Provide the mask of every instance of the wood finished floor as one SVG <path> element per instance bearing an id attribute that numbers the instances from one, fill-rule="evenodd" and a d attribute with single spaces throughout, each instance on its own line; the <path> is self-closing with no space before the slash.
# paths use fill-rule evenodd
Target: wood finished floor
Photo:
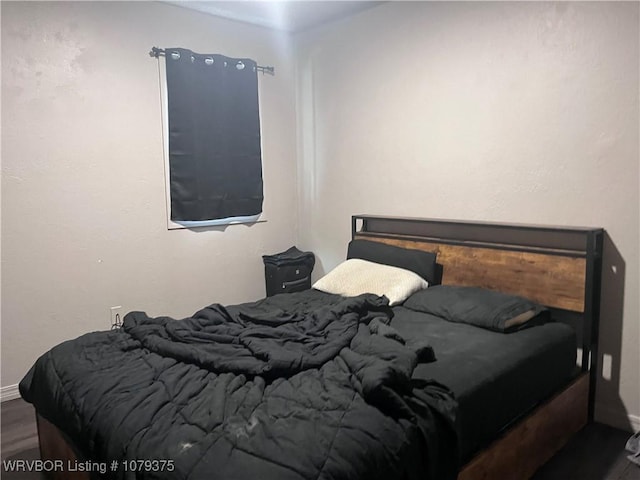
<path id="1" fill-rule="evenodd" d="M 550 461 L 536 473 L 532 480 L 640 480 L 640 467 L 627 461 L 624 446 L 630 434 L 601 424 L 590 424 L 571 440 L 571 442 Z M 1 460 L 31 460 L 39 458 L 38 443 L 34 411 L 31 405 L 19 399 L 1 403 Z M 37 473 L 18 473 L 5 471 L 3 464 L 0 476 L 6 480 L 42 480 L 46 478 Z M 491 479 L 495 480 L 512 480 L 510 479 Z"/>

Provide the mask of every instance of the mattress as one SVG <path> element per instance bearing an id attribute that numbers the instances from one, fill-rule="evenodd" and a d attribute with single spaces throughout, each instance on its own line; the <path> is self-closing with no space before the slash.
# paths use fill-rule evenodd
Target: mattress
<path id="1" fill-rule="evenodd" d="M 562 323 L 552 322 L 511 333 L 499 333 L 464 324 L 450 322 L 428 314 L 417 312 L 401 307 L 394 307 L 395 315 L 391 324 L 405 338 L 416 340 L 423 339 L 433 347 L 437 361 L 418 365 L 412 377 L 423 379 L 433 379 L 449 387 L 454 393 L 459 403 L 457 423 L 461 464 L 466 463 L 474 454 L 494 440 L 499 433 L 565 384 L 576 374 L 576 338 L 572 328 Z"/>

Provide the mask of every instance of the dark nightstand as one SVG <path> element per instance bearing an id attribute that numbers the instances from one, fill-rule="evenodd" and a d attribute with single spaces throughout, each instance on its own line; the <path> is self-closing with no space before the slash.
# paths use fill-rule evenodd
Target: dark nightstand
<path id="1" fill-rule="evenodd" d="M 315 255 L 311 252 L 303 252 L 295 247 L 291 247 L 287 251 L 272 255 L 264 255 L 266 294 L 270 296 L 280 293 L 288 293 L 301 291 L 311 288 L 311 275 L 315 262 Z"/>

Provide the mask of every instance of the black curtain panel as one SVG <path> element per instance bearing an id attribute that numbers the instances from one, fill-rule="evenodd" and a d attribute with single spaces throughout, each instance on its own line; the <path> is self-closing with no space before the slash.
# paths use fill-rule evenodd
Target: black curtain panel
<path id="1" fill-rule="evenodd" d="M 256 64 L 254 60 L 233 58 L 217 54 L 198 54 L 183 48 L 169 48 L 165 50 L 168 102 L 171 219 L 175 221 L 196 221 L 255 215 L 262 211 L 263 195 L 260 126 Z"/>

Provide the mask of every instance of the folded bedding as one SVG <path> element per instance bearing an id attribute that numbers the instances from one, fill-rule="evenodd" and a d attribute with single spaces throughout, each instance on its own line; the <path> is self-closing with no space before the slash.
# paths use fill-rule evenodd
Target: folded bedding
<path id="1" fill-rule="evenodd" d="M 174 467 L 171 472 L 109 472 L 107 478 L 334 479 L 451 479 L 456 477 L 457 459 L 455 424 L 456 403 L 449 389 L 432 380 L 412 378 L 417 365 L 434 358 L 423 343 L 406 341 L 389 325 L 392 314 L 385 298 L 367 294 L 349 298 L 312 291 L 273 296 L 258 302 L 227 307 L 215 304 L 201 310 L 188 319 L 151 318 L 142 312 L 128 313 L 121 330 L 91 333 L 53 348 L 39 359 L 19 385 L 22 396 L 73 441 L 85 458 L 101 462 L 129 459 L 172 460 Z"/>

